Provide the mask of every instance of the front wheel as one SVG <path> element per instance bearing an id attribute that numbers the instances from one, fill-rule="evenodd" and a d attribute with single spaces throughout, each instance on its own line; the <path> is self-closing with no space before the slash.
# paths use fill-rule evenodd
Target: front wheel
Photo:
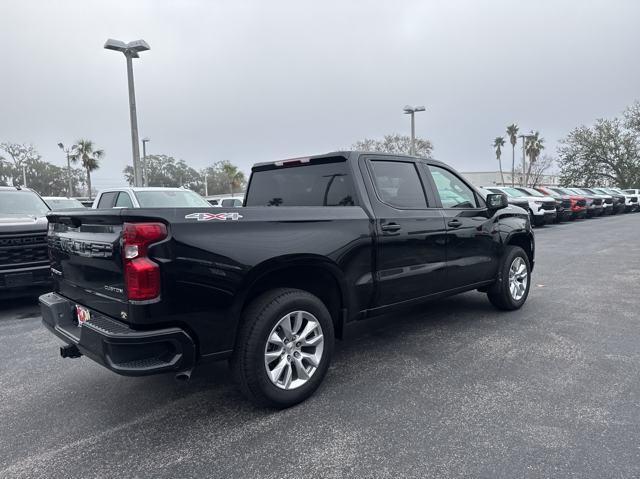
<path id="1" fill-rule="evenodd" d="M 496 308 L 504 310 L 513 310 L 518 309 L 525 303 L 530 289 L 531 277 L 531 270 L 528 257 L 523 249 L 517 246 L 510 245 L 506 247 L 499 270 L 499 278 L 488 291 L 488 299 Z"/>
<path id="2" fill-rule="evenodd" d="M 243 315 L 241 328 L 231 362 L 233 376 L 245 396 L 257 405 L 281 409 L 295 405 L 311 396 L 319 386 L 327 372 L 333 351 L 334 335 L 332 319 L 323 302 L 315 296 L 305 291 L 286 288 L 278 288 L 265 293 L 251 302 Z"/>

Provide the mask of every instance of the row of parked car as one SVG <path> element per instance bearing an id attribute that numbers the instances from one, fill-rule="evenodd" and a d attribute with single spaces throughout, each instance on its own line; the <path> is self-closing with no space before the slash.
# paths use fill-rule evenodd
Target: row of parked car
<path id="1" fill-rule="evenodd" d="M 487 193 L 503 193 L 507 195 L 509 203 L 520 207 L 529 212 L 531 224 L 535 226 L 590 217 L 640 211 L 640 189 L 624 189 L 604 187 L 594 187 L 590 188 L 538 186 L 534 187 L 502 187 L 492 186 L 482 188 Z"/>

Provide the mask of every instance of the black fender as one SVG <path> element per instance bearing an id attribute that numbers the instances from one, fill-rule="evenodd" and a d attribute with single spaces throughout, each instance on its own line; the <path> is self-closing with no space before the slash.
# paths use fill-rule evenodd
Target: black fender
<path id="1" fill-rule="evenodd" d="M 254 287 L 267 276 L 291 268 L 318 268 L 330 274 L 338 286 L 342 310 L 351 311 L 351 306 L 354 302 L 349 293 L 346 280 L 343 272 L 336 263 L 324 256 L 312 254 L 291 254 L 276 257 L 266 260 L 252 268 L 248 271 L 242 283 L 236 292 L 234 301 L 232 307 L 232 314 L 239 318 L 249 295 Z M 344 321 L 344 313 L 341 320 Z"/>

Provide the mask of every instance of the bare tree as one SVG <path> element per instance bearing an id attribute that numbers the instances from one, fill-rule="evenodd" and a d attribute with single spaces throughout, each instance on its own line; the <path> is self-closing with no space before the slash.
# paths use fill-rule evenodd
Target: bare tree
<path id="1" fill-rule="evenodd" d="M 555 158 L 549 155 L 545 155 L 530 165 L 529 180 L 529 185 L 533 187 L 537 186 L 544 182 L 542 181 L 545 175 L 549 174 L 555 165 Z"/>
<path id="2" fill-rule="evenodd" d="M 382 140 L 378 140 L 366 138 L 353 144 L 351 148 L 355 150 L 370 152 L 379 152 L 399 154 L 409 154 L 412 139 L 408 136 L 397 134 L 393 134 L 385 135 Z M 433 145 L 431 141 L 423 138 L 415 138 L 415 153 L 417 157 L 432 158 Z"/>
<path id="3" fill-rule="evenodd" d="M 31 145 L 7 142 L 0 143 L 0 152 L 5 153 L 0 156 L 0 182 L 6 185 L 22 185 L 22 169 L 30 162 L 39 161 L 41 157 L 37 150 Z"/>

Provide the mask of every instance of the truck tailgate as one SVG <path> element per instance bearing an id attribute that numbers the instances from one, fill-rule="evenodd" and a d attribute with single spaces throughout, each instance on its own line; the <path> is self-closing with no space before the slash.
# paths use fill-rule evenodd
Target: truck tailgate
<path id="1" fill-rule="evenodd" d="M 63 212 L 49 215 L 48 245 L 55 288 L 58 292 L 75 301 L 107 314 L 111 314 L 115 311 L 122 311 L 126 300 L 121 249 L 122 223 L 120 211 L 90 211 L 70 214 L 66 217 Z"/>

